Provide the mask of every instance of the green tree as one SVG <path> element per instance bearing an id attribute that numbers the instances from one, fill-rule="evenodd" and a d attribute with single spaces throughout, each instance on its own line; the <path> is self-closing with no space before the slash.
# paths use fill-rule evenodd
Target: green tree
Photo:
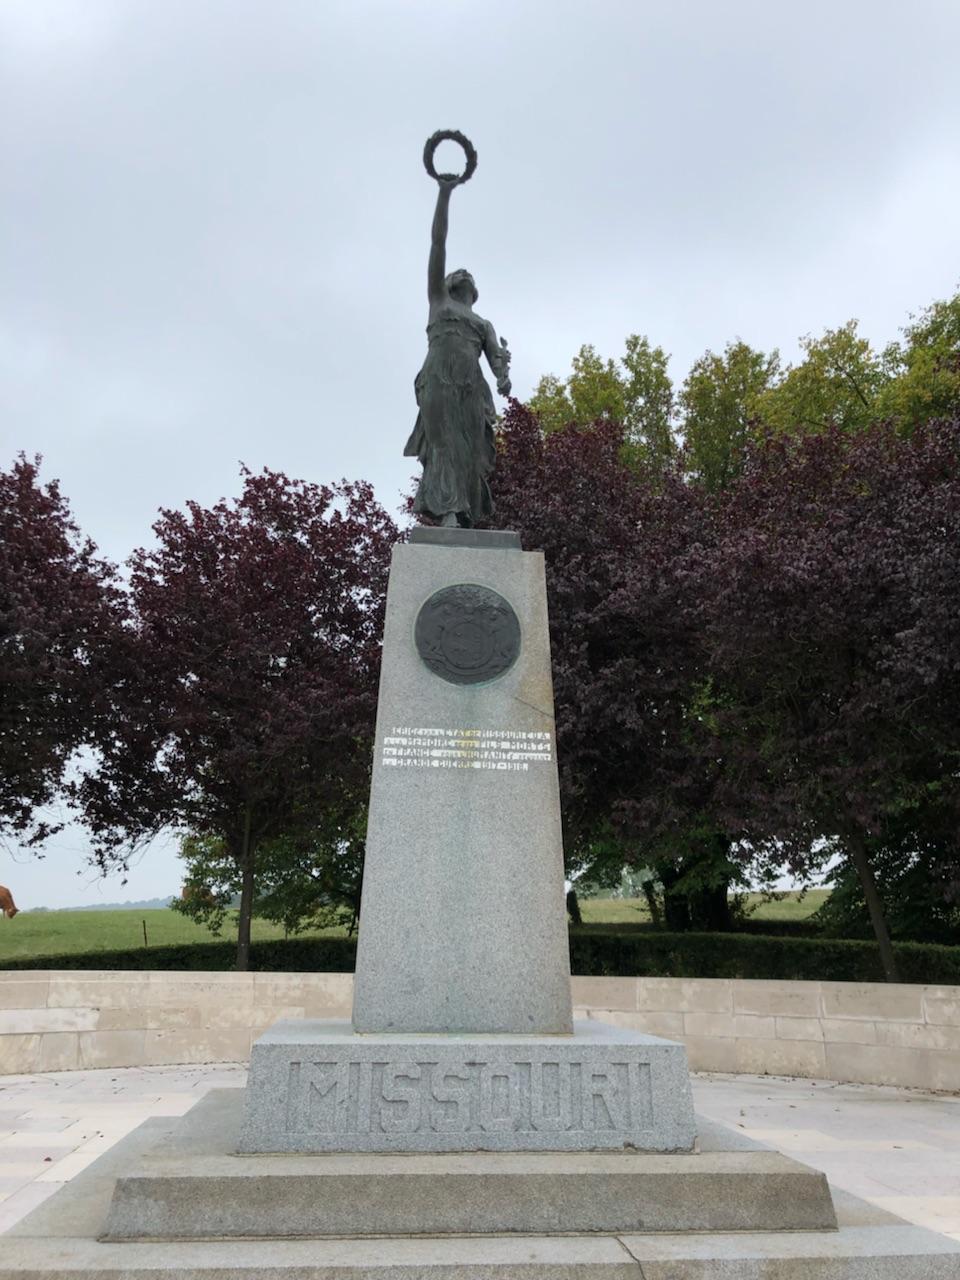
<path id="1" fill-rule="evenodd" d="M 624 356 L 618 362 L 600 357 L 592 345 L 585 344 L 573 359 L 570 376 L 564 380 L 552 375 L 542 377 L 528 406 L 539 415 L 542 430 L 551 433 L 571 423 L 584 426 L 599 420 L 617 422 L 623 426 L 627 456 L 660 468 L 674 456 L 676 448 L 672 427 L 674 404 L 673 386 L 667 368 L 669 357 L 661 347 L 652 347 L 647 337 L 633 334 L 627 337 Z"/>
<path id="2" fill-rule="evenodd" d="M 890 344 L 883 355 L 890 376 L 880 392 L 877 402 L 878 416 L 894 418 L 906 429 L 934 417 L 947 417 L 960 410 L 960 291 L 950 299 L 934 302 L 904 329 L 904 342 Z"/>
<path id="3" fill-rule="evenodd" d="M 774 382 L 779 370 L 779 355 L 776 350 L 767 355 L 738 340 L 727 344 L 721 356 L 708 350 L 691 368 L 679 395 L 686 467 L 691 477 L 709 492 L 723 490 L 740 474 L 759 397 Z"/>
<path id="4" fill-rule="evenodd" d="M 826 331 L 821 338 L 806 337 L 800 341 L 806 357 L 798 364 L 787 368 L 782 377 L 755 398 L 752 408 L 764 424 L 779 433 L 802 434 L 821 431 L 834 424 L 849 433 L 864 428 L 879 416 L 879 396 L 889 378 L 886 360 L 876 353 L 867 339 L 857 334 L 857 321 L 851 320 L 838 328 Z"/>
<path id="5" fill-rule="evenodd" d="M 642 461 L 659 470 L 675 457 L 677 446 L 673 429 L 674 401 L 673 385 L 667 369 L 669 357 L 660 346 L 652 347 L 646 336 L 630 335 L 626 341 L 626 349 L 622 361 L 625 372 L 625 400 L 624 425 L 628 445 Z"/>
<path id="6" fill-rule="evenodd" d="M 361 803 L 340 818 L 327 812 L 319 826 L 264 842 L 259 849 L 254 915 L 280 925 L 290 934 L 346 924 L 352 933 L 358 920 L 365 840 L 366 808 Z M 224 840 L 215 834 L 193 834 L 182 839 L 180 855 L 186 870 L 183 895 L 171 903 L 172 908 L 220 934 L 226 922 L 228 910 L 239 901 L 243 877 Z"/>

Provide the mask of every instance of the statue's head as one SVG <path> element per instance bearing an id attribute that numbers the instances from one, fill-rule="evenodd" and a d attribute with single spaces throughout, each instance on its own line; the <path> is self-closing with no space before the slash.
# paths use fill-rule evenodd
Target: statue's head
<path id="1" fill-rule="evenodd" d="M 445 285 L 448 293 L 459 301 L 472 305 L 478 300 L 479 294 L 474 280 L 470 272 L 464 269 L 459 269 L 446 276 Z"/>

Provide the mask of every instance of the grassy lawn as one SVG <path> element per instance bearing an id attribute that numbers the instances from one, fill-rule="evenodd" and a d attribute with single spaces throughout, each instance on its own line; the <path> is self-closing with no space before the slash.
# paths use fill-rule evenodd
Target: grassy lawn
<path id="1" fill-rule="evenodd" d="M 150 946 L 217 941 L 210 931 L 168 908 L 148 910 L 62 911 L 52 912 L 20 912 L 12 921 L 0 918 L 0 965 L 6 959 L 20 959 L 35 955 L 47 955 L 135 948 L 143 945 L 143 922 L 146 922 L 147 939 Z M 284 937 L 282 927 L 255 918 L 252 929 L 253 940 L 267 940 Z M 221 935 L 222 940 L 235 940 L 236 932 L 229 919 Z M 328 930 L 328 934 L 346 931 Z"/>
<path id="2" fill-rule="evenodd" d="M 146 926 L 148 945 L 153 946 L 216 940 L 209 931 L 170 909 L 93 911 L 21 912 L 11 922 L 0 917 L 0 965 L 7 959 L 23 959 L 32 956 L 135 948 L 143 945 L 143 922 Z M 585 923 L 604 924 L 642 924 L 650 922 L 644 899 L 600 899 L 582 900 L 581 909 Z M 800 902 L 798 893 L 790 893 L 778 902 L 763 903 L 758 895 L 750 895 L 749 906 L 756 906 L 753 919 L 796 919 L 808 916 L 819 907 L 827 895 L 827 890 L 811 890 Z M 281 927 L 256 918 L 253 923 L 253 940 L 266 940 L 284 937 Z M 220 938 L 229 941 L 235 939 L 235 929 L 228 921 Z M 328 935 L 345 934 L 345 929 L 317 931 Z"/>
<path id="3" fill-rule="evenodd" d="M 786 893 L 780 901 L 764 902 L 760 894 L 747 894 L 747 909 L 752 920 L 794 920 L 806 918 L 818 909 L 829 895 L 829 890 L 817 889 L 808 891 L 802 898 L 795 892 Z M 647 923 L 650 919 L 645 899 L 618 899 L 596 898 L 579 901 L 584 923 Z"/>

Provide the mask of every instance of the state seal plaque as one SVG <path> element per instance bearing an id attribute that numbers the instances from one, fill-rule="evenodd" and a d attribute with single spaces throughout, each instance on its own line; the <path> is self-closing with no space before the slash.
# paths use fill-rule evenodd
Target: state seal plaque
<path id="1" fill-rule="evenodd" d="M 502 675 L 513 665 L 520 651 L 521 637 L 519 619 L 507 600 L 492 589 L 475 584 L 459 584 L 436 591 L 419 610 L 415 626 L 415 644 L 421 659 L 434 674 L 453 684 L 476 684 L 493 680 Z"/>

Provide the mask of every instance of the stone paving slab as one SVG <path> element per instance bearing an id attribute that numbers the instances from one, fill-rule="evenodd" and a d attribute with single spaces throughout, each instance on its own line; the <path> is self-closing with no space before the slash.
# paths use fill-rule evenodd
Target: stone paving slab
<path id="1" fill-rule="evenodd" d="M 845 1227 L 836 1233 L 740 1234 L 725 1237 L 691 1234 L 679 1236 L 622 1236 L 621 1241 L 640 1265 L 643 1280 L 826 1280 L 953 1280 L 960 1274 L 960 1246 L 944 1248 L 952 1242 L 916 1227 L 904 1224 Z"/>
<path id="2" fill-rule="evenodd" d="M 831 1183 L 919 1225 L 960 1240 L 960 1097 L 886 1087 L 767 1077 L 706 1075 L 692 1077 L 697 1111 L 774 1146 L 783 1153 L 825 1172 Z"/>

